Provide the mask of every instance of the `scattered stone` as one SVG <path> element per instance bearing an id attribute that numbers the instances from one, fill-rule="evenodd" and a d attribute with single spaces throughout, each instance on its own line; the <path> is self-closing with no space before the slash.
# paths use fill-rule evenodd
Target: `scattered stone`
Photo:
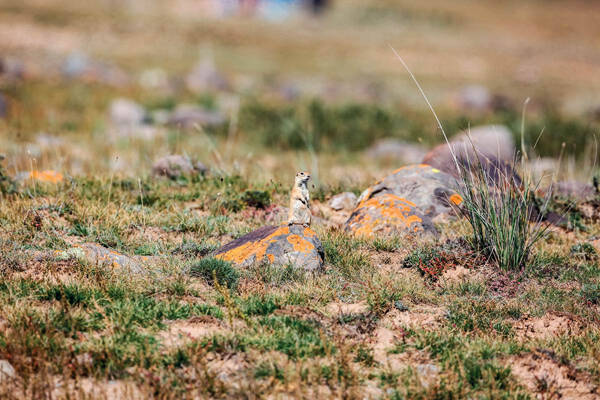
<path id="1" fill-rule="evenodd" d="M 147 272 L 149 267 L 155 266 L 159 261 L 160 257 L 140 256 L 131 257 L 120 253 L 114 250 L 107 248 L 95 243 L 76 244 L 70 249 L 63 251 L 55 251 L 52 256 L 57 259 L 79 259 L 95 265 L 117 269 L 130 273 L 139 274 Z"/>
<path id="2" fill-rule="evenodd" d="M 377 141 L 367 152 L 367 155 L 372 158 L 381 159 L 391 159 L 410 164 L 419 163 L 423 158 L 427 152 L 423 146 L 417 144 L 405 142 L 397 139 L 385 139 Z"/>
<path id="3" fill-rule="evenodd" d="M 14 368 L 10 363 L 10 362 L 4 359 L 0 360 L 0 383 L 3 383 L 7 381 L 12 380 L 16 378 L 16 372 Z"/>
<path id="4" fill-rule="evenodd" d="M 575 181 L 560 181 L 552 186 L 552 194 L 557 197 L 561 197 L 570 199 L 574 200 L 578 202 L 583 202 L 592 200 L 599 195 L 596 189 L 593 185 L 581 182 Z"/>
<path id="5" fill-rule="evenodd" d="M 478 111 L 484 111 L 489 110 L 492 102 L 492 96 L 489 90 L 485 86 L 479 85 L 470 85 L 461 89 L 458 95 L 458 103 L 461 108 Z"/>
<path id="6" fill-rule="evenodd" d="M 194 93 L 200 93 L 210 91 L 220 91 L 229 89 L 229 85 L 225 77 L 218 71 L 212 58 L 213 57 L 205 57 L 196 64 L 185 79 L 185 82 L 187 89 Z"/>
<path id="7" fill-rule="evenodd" d="M 62 72 L 63 76 L 69 79 L 79 79 L 91 82 L 98 82 L 117 87 L 122 87 L 128 85 L 130 81 L 129 76 L 123 71 L 115 66 L 93 60 L 86 54 L 80 52 L 72 52 L 65 60 L 62 67 Z"/>
<path id="8" fill-rule="evenodd" d="M 25 67 L 22 61 L 12 58 L 0 58 L 0 79 L 10 82 L 21 80 L 25 79 Z"/>
<path id="9" fill-rule="evenodd" d="M 66 142 L 61 137 L 50 135 L 46 133 L 42 132 L 35 137 L 36 144 L 43 148 L 55 148 L 61 146 Z"/>
<path id="10" fill-rule="evenodd" d="M 394 194 L 386 193 L 361 201 L 356 209 L 345 224 L 345 230 L 359 236 L 364 236 L 369 237 L 381 235 L 389 235 L 401 233 L 436 232 L 430 219 L 419 211 L 415 204 Z"/>
<path id="11" fill-rule="evenodd" d="M 168 120 L 169 124 L 182 128 L 187 129 L 193 128 L 197 125 L 202 126 L 211 126 L 220 125 L 225 122 L 225 118 L 219 111 L 207 110 L 199 106 L 191 104 L 179 104 L 170 116 Z"/>
<path id="12" fill-rule="evenodd" d="M 331 208 L 336 211 L 343 210 L 350 210 L 354 209 L 357 203 L 357 197 L 354 193 L 350 192 L 343 192 L 332 197 L 328 203 Z"/>
<path id="13" fill-rule="evenodd" d="M 398 169 L 363 192 L 357 202 L 362 203 L 378 196 L 386 194 L 392 194 L 408 201 L 408 203 L 418 209 L 430 219 L 440 214 L 447 214 L 452 212 L 454 207 L 462 204 L 463 198 L 457 193 L 458 183 L 452 176 L 426 164 L 404 166 Z"/>
<path id="14" fill-rule="evenodd" d="M 428 388 L 433 385 L 437 381 L 439 372 L 440 372 L 440 368 L 433 364 L 418 364 L 415 369 L 418 375 L 419 375 L 419 379 L 423 387 Z"/>
<path id="15" fill-rule="evenodd" d="M 142 71 L 139 77 L 139 83 L 143 88 L 150 89 L 169 89 L 169 81 L 167 73 L 163 69 L 157 68 L 153 68 Z"/>
<path id="16" fill-rule="evenodd" d="M 182 176 L 187 176 L 199 173 L 204 173 L 207 171 L 207 167 L 200 162 L 193 164 L 188 157 L 180 155 L 169 155 L 158 159 L 153 165 L 152 170 L 154 176 L 165 176 L 171 179 L 176 179 Z"/>
<path id="17" fill-rule="evenodd" d="M 110 120 L 115 126 L 123 128 L 130 128 L 138 126 L 142 124 L 146 116 L 146 111 L 141 105 L 131 100 L 123 98 L 117 98 L 111 102 L 109 109 Z"/>
<path id="18" fill-rule="evenodd" d="M 240 267 L 247 267 L 256 263 L 269 263 L 275 265 L 291 265 L 309 271 L 315 271 L 321 269 L 324 263 L 324 251 L 321 243 L 312 229 L 297 225 L 281 225 L 279 226 L 266 226 L 241 237 L 224 246 L 215 253 L 216 258 L 231 262 Z"/>

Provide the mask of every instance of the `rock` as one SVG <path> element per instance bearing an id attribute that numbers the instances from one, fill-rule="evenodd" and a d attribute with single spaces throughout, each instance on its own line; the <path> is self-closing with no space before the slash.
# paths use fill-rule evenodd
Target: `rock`
<path id="1" fill-rule="evenodd" d="M 17 174 L 16 180 L 19 181 L 34 180 L 38 182 L 57 184 L 64 181 L 64 176 L 59 172 L 52 170 L 47 170 L 41 171 L 33 170 L 35 171 L 24 172 Z"/>
<path id="2" fill-rule="evenodd" d="M 140 256 L 132 257 L 122 254 L 114 250 L 107 248 L 95 243 L 76 244 L 70 249 L 63 251 L 54 251 L 53 257 L 59 259 L 70 259 L 74 258 L 82 260 L 94 265 L 123 270 L 125 272 L 138 274 L 147 272 L 149 267 L 156 266 L 161 259 L 158 257 Z"/>
<path id="3" fill-rule="evenodd" d="M 509 177 L 520 186 L 521 180 L 512 167 L 515 155 L 514 141 L 510 132 L 506 127 L 499 125 L 491 125 L 472 128 L 469 135 L 463 132 L 454 137 L 449 144 L 443 143 L 435 147 L 423 158 L 423 162 L 454 176 L 459 177 L 460 173 L 456 165 L 453 152 L 459 165 L 466 170 L 470 170 L 480 162 L 483 168 L 490 179 L 490 183 L 499 181 L 501 177 Z"/>
<path id="4" fill-rule="evenodd" d="M 364 236 L 369 237 L 383 235 L 391 235 L 401 233 L 435 232 L 435 228 L 428 217 L 422 214 L 415 204 L 405 199 L 390 193 L 386 193 L 361 201 L 361 202 L 345 224 L 345 230 L 359 236 Z"/>
<path id="5" fill-rule="evenodd" d="M 25 67 L 22 61 L 12 58 L 0 58 L 0 79 L 8 82 L 12 82 L 25 79 Z"/>
<path id="6" fill-rule="evenodd" d="M 556 197 L 561 197 L 571 199 L 579 202 L 583 202 L 593 200 L 598 194 L 595 187 L 593 185 L 580 182 L 576 181 L 560 181 L 552 186 L 552 194 Z"/>
<path id="7" fill-rule="evenodd" d="M 146 89 L 169 89 L 169 81 L 167 73 L 163 69 L 157 68 L 153 68 L 151 69 L 147 69 L 141 72 L 138 80 L 140 85 L 141 86 Z"/>
<path id="8" fill-rule="evenodd" d="M 312 229 L 297 225 L 280 225 L 278 226 L 266 226 L 241 237 L 224 246 L 215 253 L 216 258 L 231 262 L 240 267 L 247 267 L 253 264 L 268 263 L 279 266 L 290 265 L 309 271 L 315 271 L 321 269 L 324 263 L 324 251 L 321 243 Z"/>
<path id="9" fill-rule="evenodd" d="M 128 85 L 130 81 L 129 77 L 125 72 L 113 65 L 111 65 L 91 59 L 87 54 L 80 52 L 73 52 L 67 57 L 62 66 L 62 72 L 63 76 L 69 79 L 79 79 L 91 82 L 98 82 L 117 87 L 122 87 Z"/>
<path id="10" fill-rule="evenodd" d="M 152 170 L 154 176 L 165 176 L 171 179 L 175 179 L 182 176 L 187 176 L 199 173 L 204 173 L 207 171 L 207 167 L 203 164 L 199 162 L 193 164 L 187 157 L 180 155 L 169 155 L 158 159 L 153 165 Z"/>
<path id="11" fill-rule="evenodd" d="M 525 170 L 529 172 L 534 180 L 537 181 L 545 177 L 552 177 L 554 173 L 558 170 L 559 164 L 557 160 L 549 157 L 545 157 L 543 158 L 536 158 L 528 162 L 526 166 Z"/>
<path id="12" fill-rule="evenodd" d="M 410 143 L 395 139 L 385 139 L 377 141 L 366 153 L 370 157 L 380 159 L 380 158 L 397 160 L 402 162 L 411 164 L 420 162 L 427 152 L 421 145 Z"/>
<path id="13" fill-rule="evenodd" d="M 4 359 L 0 360 L 0 383 L 4 383 L 8 381 L 12 380 L 16 378 L 16 372 L 14 368 L 10 363 L 10 362 Z"/>
<path id="14" fill-rule="evenodd" d="M 123 98 L 117 98 L 111 102 L 109 109 L 110 120 L 116 127 L 129 128 L 138 126 L 142 124 L 146 116 L 146 112 L 144 108 L 137 103 L 131 100 Z"/>
<path id="15" fill-rule="evenodd" d="M 332 197 L 328 203 L 331 208 L 336 211 L 343 210 L 350 210 L 354 209 L 357 203 L 357 197 L 354 193 L 348 192 L 343 192 Z"/>
<path id="16" fill-rule="evenodd" d="M 372 198 L 386 194 L 392 194 L 406 200 L 429 218 L 432 218 L 440 214 L 446 214 L 452 212 L 454 207 L 460 205 L 464 199 L 457 193 L 458 183 L 452 176 L 426 164 L 403 166 L 364 191 L 359 198 L 357 202 L 362 203 Z"/>
<path id="17" fill-rule="evenodd" d="M 1 92 L 0 95 L 0 118 L 4 118 L 7 116 L 8 110 L 8 106 L 7 101 L 5 97 Z"/>
<path id="18" fill-rule="evenodd" d="M 451 143 L 463 143 L 467 148 L 472 150 L 473 146 L 482 154 L 492 156 L 504 162 L 513 163 L 516 150 L 513 136 L 510 130 L 505 125 L 484 125 L 471 128 L 456 135 L 451 139 Z"/>
<path id="19" fill-rule="evenodd" d="M 216 68 L 214 61 L 211 57 L 205 57 L 196 64 L 185 79 L 185 82 L 187 89 L 194 93 L 200 93 L 210 91 L 219 91 L 228 89 L 229 85 L 226 79 Z"/>
<path id="20" fill-rule="evenodd" d="M 179 104 L 169 117 L 168 123 L 175 126 L 186 129 L 194 128 L 195 125 L 204 126 L 211 126 L 223 124 L 225 120 L 224 116 L 218 111 L 207 110 L 196 105 L 190 104 Z"/>
<path id="21" fill-rule="evenodd" d="M 464 109 L 483 111 L 489 110 L 492 102 L 492 96 L 489 90 L 485 87 L 481 85 L 470 85 L 461 89 L 458 95 L 458 102 L 460 107 Z"/>

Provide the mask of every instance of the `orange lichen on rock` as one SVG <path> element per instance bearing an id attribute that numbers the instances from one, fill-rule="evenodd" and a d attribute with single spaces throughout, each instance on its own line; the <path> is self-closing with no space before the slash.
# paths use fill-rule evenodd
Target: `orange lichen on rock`
<path id="1" fill-rule="evenodd" d="M 292 244 L 295 252 L 296 251 L 305 253 L 314 249 L 315 247 L 313 244 L 304 239 L 298 235 L 289 235 L 287 238 L 288 242 Z"/>
<path id="2" fill-rule="evenodd" d="M 353 232 L 357 235 L 370 237 L 379 232 L 387 233 L 393 229 L 406 230 L 416 232 L 424 229 L 422 225 L 423 218 L 415 212 L 415 204 L 408 200 L 392 194 L 385 194 L 380 196 L 368 199 L 361 204 L 347 222 L 347 229 Z"/>
<path id="3" fill-rule="evenodd" d="M 50 183 L 54 183 L 54 184 L 62 182 L 64 178 L 61 173 L 53 170 L 48 170 L 40 171 L 34 170 L 29 173 L 29 179 L 37 180 L 37 181 Z"/>
<path id="4" fill-rule="evenodd" d="M 283 265 L 293 264 L 309 270 L 319 269 L 323 263 L 323 250 L 315 232 L 309 228 L 305 228 L 300 225 L 283 226 L 267 226 L 256 230 L 224 246 L 216 253 L 215 257 L 235 264 L 242 267 L 246 267 L 256 263 L 268 262 L 272 264 Z"/>
<path id="5" fill-rule="evenodd" d="M 253 256 L 255 256 L 255 260 L 262 260 L 265 256 L 269 244 L 275 241 L 278 236 L 289 234 L 289 228 L 286 226 L 282 226 L 266 237 L 255 241 L 249 241 L 226 252 L 216 255 L 215 258 L 217 258 L 239 264 L 243 263 Z"/>
<path id="6" fill-rule="evenodd" d="M 416 165 L 409 165 L 401 167 L 393 171 L 392 174 L 395 174 L 403 170 L 405 170 L 411 168 L 428 168 L 431 166 L 427 164 L 418 164 Z M 378 181 L 376 184 L 379 183 Z"/>

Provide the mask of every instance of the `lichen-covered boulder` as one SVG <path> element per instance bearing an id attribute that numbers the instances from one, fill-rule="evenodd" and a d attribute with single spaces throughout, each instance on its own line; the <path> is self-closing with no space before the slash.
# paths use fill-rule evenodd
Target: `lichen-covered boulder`
<path id="1" fill-rule="evenodd" d="M 425 215 L 432 218 L 438 215 L 451 212 L 454 206 L 459 206 L 464 199 L 457 193 L 458 183 L 455 178 L 437 169 L 425 164 L 406 166 L 398 169 L 364 191 L 358 199 L 360 208 L 363 203 L 369 200 L 385 194 L 392 194 L 406 200 Z"/>
<path id="2" fill-rule="evenodd" d="M 269 263 L 275 265 L 291 265 L 309 271 L 313 271 L 322 268 L 324 261 L 324 253 L 322 245 L 313 230 L 299 225 L 282 225 L 278 226 L 266 226 L 258 229 L 231 242 L 219 249 L 215 254 L 215 258 L 231 262 L 240 267 L 247 267 L 256 263 Z"/>
<path id="3" fill-rule="evenodd" d="M 415 203 L 391 193 L 386 193 L 374 197 L 368 198 L 360 202 L 345 224 L 345 230 L 359 236 L 369 237 L 376 236 L 384 236 L 401 233 L 415 233 L 436 232 L 430 218 L 425 215 L 416 207 Z"/>

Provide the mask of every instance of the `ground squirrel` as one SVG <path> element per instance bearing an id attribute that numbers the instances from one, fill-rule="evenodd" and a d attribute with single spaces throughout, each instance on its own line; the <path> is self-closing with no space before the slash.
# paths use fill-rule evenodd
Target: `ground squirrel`
<path id="1" fill-rule="evenodd" d="M 295 182 L 291 192 L 290 201 L 290 206 L 288 220 L 288 225 L 300 224 L 306 227 L 310 226 L 311 220 L 310 202 L 307 184 L 311 177 L 307 172 L 298 172 L 295 177 Z"/>

